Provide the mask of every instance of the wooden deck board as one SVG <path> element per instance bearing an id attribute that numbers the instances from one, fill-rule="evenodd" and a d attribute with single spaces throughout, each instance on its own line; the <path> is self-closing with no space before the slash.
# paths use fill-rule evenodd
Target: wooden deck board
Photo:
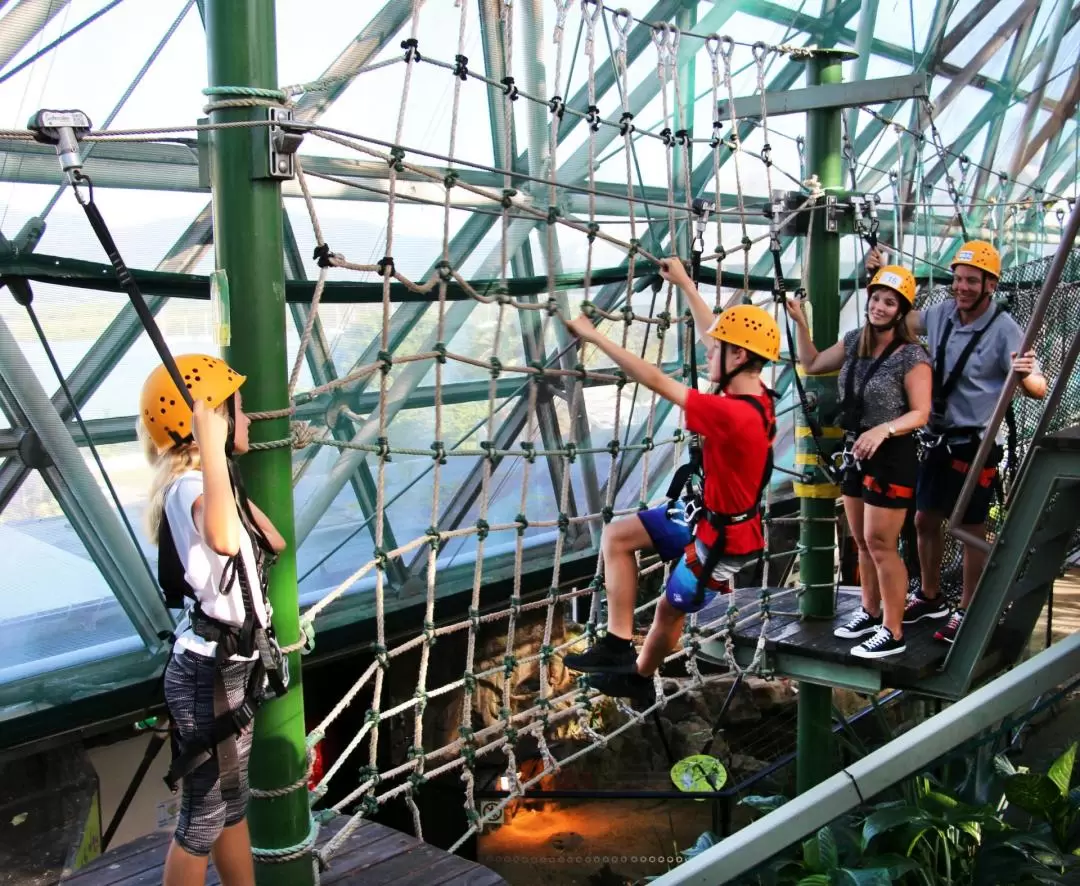
<path id="1" fill-rule="evenodd" d="M 326 886 L 362 883 L 366 886 L 386 886 L 399 883 L 414 886 L 437 886 L 441 884 L 467 884 L 471 886 L 505 886 L 505 880 L 487 868 L 422 842 L 409 835 L 364 819 L 330 862 L 330 868 L 322 873 L 321 882 Z M 67 886 L 141 886 L 160 884 L 165 857 L 171 837 L 168 833 L 153 833 L 116 848 L 66 880 Z M 348 820 L 347 816 L 340 816 L 320 830 L 319 845 L 323 845 L 343 827 Z M 221 886 L 212 864 L 207 879 L 207 886 Z"/>
<path id="2" fill-rule="evenodd" d="M 797 652 L 817 659 L 841 664 L 852 663 L 882 671 L 885 685 L 909 685 L 934 672 L 945 659 L 949 647 L 933 639 L 933 635 L 944 623 L 945 619 L 927 619 L 917 624 L 905 627 L 906 651 L 902 655 L 881 659 L 853 659 L 849 652 L 861 641 L 840 639 L 833 636 L 833 630 L 848 619 L 860 603 L 859 589 L 844 586 L 840 588 L 837 595 L 835 619 L 801 619 L 794 611 L 797 607 L 797 600 L 790 593 L 772 602 L 770 623 L 767 632 L 767 649 L 782 652 Z M 737 628 L 733 638 L 736 645 L 753 647 L 757 644 L 761 629 L 761 619 L 754 619 Z M 758 610 L 760 588 L 743 588 L 735 590 L 735 605 L 744 613 Z M 704 622 L 721 618 L 729 606 L 730 597 L 719 597 L 703 611 L 698 620 Z"/>

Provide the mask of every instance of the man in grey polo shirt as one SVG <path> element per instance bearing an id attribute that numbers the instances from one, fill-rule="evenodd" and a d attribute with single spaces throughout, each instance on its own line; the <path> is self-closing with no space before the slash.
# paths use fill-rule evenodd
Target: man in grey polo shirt
<path id="1" fill-rule="evenodd" d="M 1002 264 L 996 248 L 982 240 L 963 244 L 953 260 L 952 299 L 923 311 L 912 311 L 908 317 L 915 333 L 927 336 L 934 374 L 933 408 L 925 439 L 929 445 L 920 467 L 916 496 L 916 524 L 921 571 L 921 590 L 908 601 L 903 624 L 949 616 L 949 609 L 939 590 L 944 543 L 944 522 L 953 508 L 1010 371 L 1019 374 L 1021 390 L 1028 396 L 1041 399 L 1046 395 L 1047 382 L 1039 371 L 1033 351 L 1018 355 L 1024 332 L 994 299 Z M 962 521 L 964 530 L 983 538 L 999 462 L 1003 453 L 1001 430 Z M 934 637 L 952 643 L 959 629 L 985 565 L 986 556 L 982 551 L 964 544 L 962 599 L 946 625 Z M 881 265 L 885 256 L 877 249 L 867 257 L 868 272 Z"/>

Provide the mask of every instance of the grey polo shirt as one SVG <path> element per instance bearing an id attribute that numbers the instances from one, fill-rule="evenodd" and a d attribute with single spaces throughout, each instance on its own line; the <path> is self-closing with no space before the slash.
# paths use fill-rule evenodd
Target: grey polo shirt
<path id="1" fill-rule="evenodd" d="M 985 427 L 989 422 L 1002 389 L 1011 370 L 1012 354 L 1019 350 L 1023 337 L 1023 331 L 1008 313 L 1001 313 L 988 328 L 972 353 L 947 403 L 945 422 L 947 427 Z M 950 299 L 923 312 L 932 364 L 936 368 L 945 326 L 952 319 L 952 329 L 945 347 L 944 380 L 948 377 L 975 332 L 987 327 L 996 310 L 994 303 L 975 321 L 965 326 L 960 323 L 954 300 Z M 1000 443 L 1003 434 L 999 431 L 998 438 Z"/>

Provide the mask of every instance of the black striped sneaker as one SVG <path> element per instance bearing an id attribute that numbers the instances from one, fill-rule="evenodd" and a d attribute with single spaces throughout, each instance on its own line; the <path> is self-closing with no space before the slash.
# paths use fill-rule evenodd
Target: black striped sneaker
<path id="1" fill-rule="evenodd" d="M 856 639 L 873 633 L 882 625 L 882 619 L 880 615 L 876 617 L 868 613 L 864 608 L 860 607 L 853 617 L 846 623 L 833 631 L 834 637 L 845 639 Z"/>
<path id="2" fill-rule="evenodd" d="M 906 645 L 903 639 L 897 640 L 886 626 L 880 626 L 874 635 L 852 649 L 851 654 L 856 657 L 870 659 L 882 658 L 902 653 L 906 650 Z"/>

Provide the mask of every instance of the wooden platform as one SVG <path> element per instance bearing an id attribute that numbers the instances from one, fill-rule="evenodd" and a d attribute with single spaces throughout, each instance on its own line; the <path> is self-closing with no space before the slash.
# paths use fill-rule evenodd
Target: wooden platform
<path id="1" fill-rule="evenodd" d="M 505 886 L 506 880 L 484 867 L 434 847 L 396 830 L 364 820 L 348 839 L 344 847 L 330 861 L 330 868 L 321 874 L 321 886 L 336 884 L 363 884 L 367 886 L 388 886 L 393 883 L 432 886 L 440 884 L 465 884 L 471 886 Z M 167 833 L 155 833 L 116 848 L 63 882 L 68 886 L 149 886 L 161 883 L 165 855 L 172 836 Z M 342 828 L 347 820 L 347 816 L 340 816 L 320 830 L 319 843 L 320 847 Z M 207 886 L 220 886 L 220 881 L 212 865 L 206 881 Z"/>
<path id="2" fill-rule="evenodd" d="M 882 685 L 896 688 L 914 686 L 940 668 L 949 649 L 947 644 L 933 639 L 934 633 L 945 625 L 946 619 L 926 619 L 914 625 L 905 626 L 906 652 L 882 659 L 855 659 L 849 652 L 863 640 L 849 640 L 833 637 L 834 629 L 848 620 L 860 605 L 860 590 L 856 587 L 841 586 L 837 593 L 836 616 L 832 619 L 801 619 L 797 613 L 798 601 L 793 594 L 776 589 L 770 607 L 771 617 L 767 635 L 767 652 L 795 653 L 820 661 L 864 667 L 882 672 Z M 735 590 L 735 603 L 740 610 L 741 619 L 759 610 L 760 588 L 744 588 Z M 735 631 L 735 646 L 756 647 L 761 629 L 761 621 L 755 618 Z M 703 623 L 723 617 L 731 598 L 718 596 L 699 616 L 699 621 Z M 993 666 L 992 662 L 984 660 L 984 666 Z"/>

